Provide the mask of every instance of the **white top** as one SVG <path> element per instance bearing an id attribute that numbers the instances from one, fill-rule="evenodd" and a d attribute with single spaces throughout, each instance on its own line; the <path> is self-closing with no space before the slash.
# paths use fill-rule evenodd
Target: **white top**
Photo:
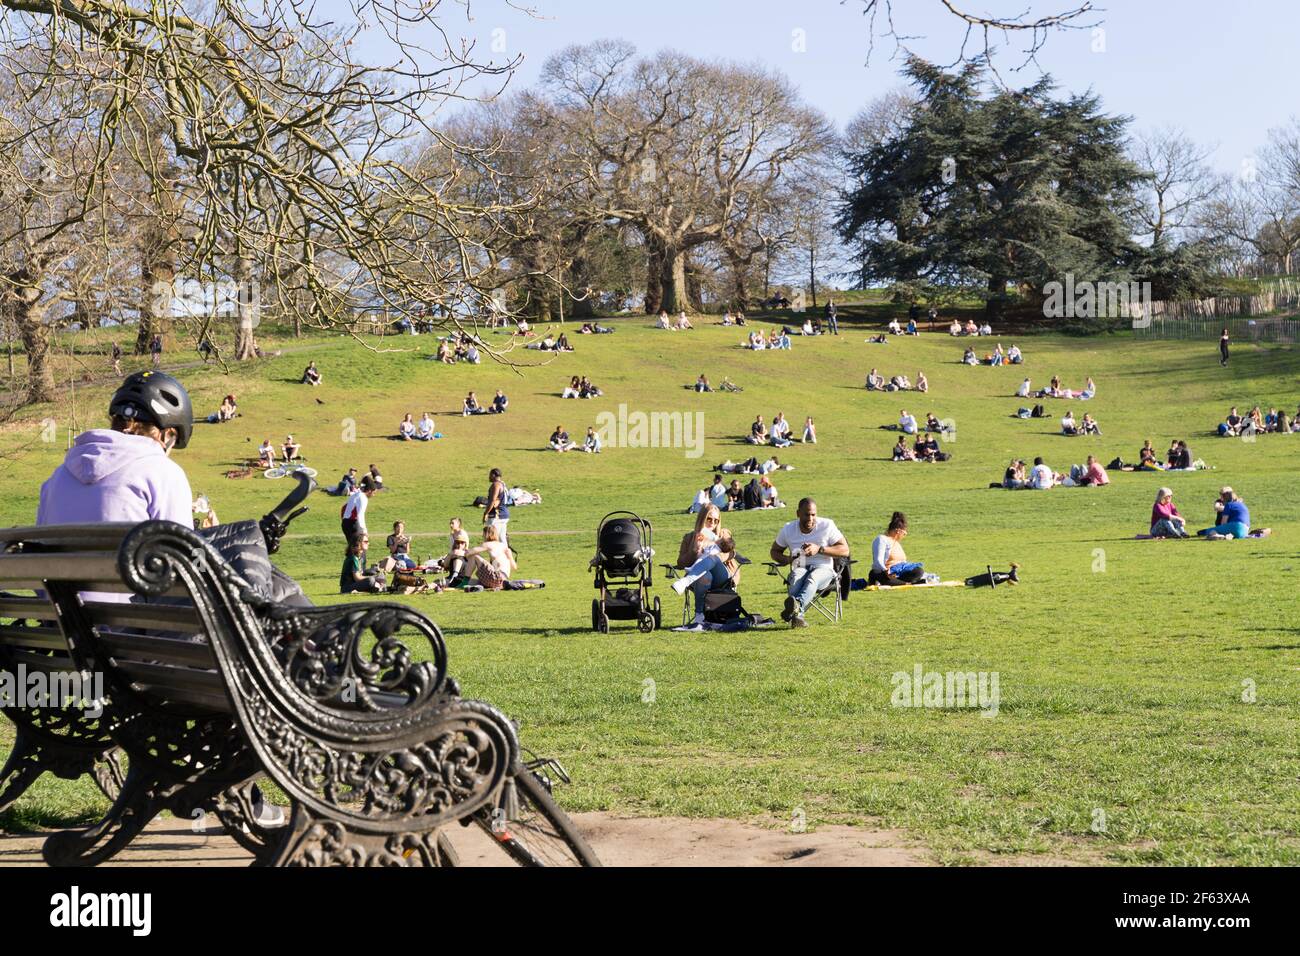
<path id="1" fill-rule="evenodd" d="M 368 498 L 359 488 L 349 496 L 342 510 L 342 519 L 355 519 L 357 523 L 358 532 L 368 532 L 364 518 L 368 504 Z"/>
<path id="2" fill-rule="evenodd" d="M 901 545 L 888 535 L 883 533 L 874 538 L 871 545 L 872 553 L 872 570 L 886 571 L 891 553 L 897 548 L 899 553 L 899 561 L 905 560 L 905 556 L 901 552 Z"/>
<path id="3" fill-rule="evenodd" d="M 899 425 L 905 433 L 911 434 L 917 432 L 917 420 L 913 415 L 909 414 L 905 416 L 900 416 Z"/>
<path id="4" fill-rule="evenodd" d="M 1030 380 L 1026 379 L 1021 384 L 1017 393 L 1017 397 L 1028 397 L 1031 386 Z"/>
<path id="5" fill-rule="evenodd" d="M 403 420 L 399 425 L 399 432 L 404 435 L 409 435 L 413 433 L 416 427 L 410 421 Z"/>
<path id="6" fill-rule="evenodd" d="M 838 543 L 844 539 L 833 520 L 817 517 L 811 531 L 806 533 L 801 530 L 799 519 L 792 520 L 783 526 L 776 539 L 776 546 L 789 549 L 793 556 L 804 543 L 812 543 L 824 548 Z M 806 566 L 811 568 L 828 567 L 833 564 L 833 558 L 823 553 L 819 553 L 813 556 L 796 558 L 795 566 Z"/>
<path id="7" fill-rule="evenodd" d="M 1044 464 L 1040 464 L 1033 467 L 1030 473 L 1029 484 L 1036 489 L 1047 489 L 1052 487 L 1053 481 L 1053 477 L 1051 469 Z"/>
<path id="8" fill-rule="evenodd" d="M 431 437 L 434 430 L 434 419 L 426 416 L 420 420 L 418 428 L 418 434 L 423 437 Z"/>
<path id="9" fill-rule="evenodd" d="M 777 495 L 777 491 L 774 485 L 768 486 L 760 486 L 761 499 L 765 502 L 770 502 L 774 503 L 778 500 Z"/>

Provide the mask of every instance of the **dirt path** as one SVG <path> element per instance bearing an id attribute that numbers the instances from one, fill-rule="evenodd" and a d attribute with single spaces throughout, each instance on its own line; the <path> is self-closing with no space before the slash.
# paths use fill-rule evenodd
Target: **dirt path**
<path id="1" fill-rule="evenodd" d="M 928 853 L 907 845 L 901 832 L 829 825 L 807 833 L 770 829 L 735 821 L 674 818 L 622 818 L 603 813 L 577 814 L 574 818 L 606 866 L 930 866 Z M 143 835 L 106 866 L 247 866 L 251 858 L 219 829 L 195 834 L 187 822 L 168 817 L 154 821 Z M 480 829 L 452 826 L 447 831 L 466 866 L 508 865 L 507 858 Z M 44 833 L 0 834 L 0 866 L 43 866 L 40 851 Z"/>

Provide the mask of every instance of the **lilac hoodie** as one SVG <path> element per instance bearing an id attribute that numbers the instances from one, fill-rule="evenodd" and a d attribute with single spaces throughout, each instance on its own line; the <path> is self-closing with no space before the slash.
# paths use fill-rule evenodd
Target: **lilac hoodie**
<path id="1" fill-rule="evenodd" d="M 37 517 L 37 525 L 109 522 L 138 522 L 151 519 L 172 520 L 192 529 L 193 520 L 191 488 L 183 469 L 166 455 L 161 445 L 152 438 L 103 429 L 94 429 L 78 435 L 63 462 L 42 486 Z"/>

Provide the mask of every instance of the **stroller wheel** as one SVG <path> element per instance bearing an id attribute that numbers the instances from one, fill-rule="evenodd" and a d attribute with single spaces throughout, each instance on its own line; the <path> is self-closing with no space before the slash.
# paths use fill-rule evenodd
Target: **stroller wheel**
<path id="1" fill-rule="evenodd" d="M 603 613 L 598 616 L 597 629 L 599 633 L 606 634 L 609 632 L 609 618 Z"/>
<path id="2" fill-rule="evenodd" d="M 653 602 L 653 616 L 656 629 L 661 628 L 662 624 L 661 609 L 660 598 L 655 595 Z"/>
<path id="3" fill-rule="evenodd" d="M 654 614 L 649 611 L 642 611 L 638 618 L 638 628 L 643 633 L 650 633 L 654 631 L 656 626 L 656 622 Z"/>

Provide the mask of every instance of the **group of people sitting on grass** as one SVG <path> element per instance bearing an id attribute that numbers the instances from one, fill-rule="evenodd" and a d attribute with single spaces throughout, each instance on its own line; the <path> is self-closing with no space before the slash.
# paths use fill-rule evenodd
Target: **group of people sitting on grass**
<path id="1" fill-rule="evenodd" d="M 949 328 L 950 335 L 955 336 L 965 335 L 970 336 L 993 336 L 993 330 L 988 322 L 978 325 L 970 318 L 964 325 L 958 319 L 954 318 Z"/>
<path id="2" fill-rule="evenodd" d="M 671 320 L 666 310 L 661 310 L 655 327 L 661 330 L 678 331 L 683 331 L 692 330 L 694 327 L 686 315 L 685 311 L 681 311 L 677 319 Z"/>
<path id="3" fill-rule="evenodd" d="M 473 336 L 461 330 L 440 340 L 435 356 L 436 360 L 446 364 L 454 364 L 458 362 L 466 362 L 472 364 L 479 364 L 481 359 L 478 340 Z"/>
<path id="4" fill-rule="evenodd" d="M 1109 484 L 1110 480 L 1106 470 L 1094 455 L 1088 455 L 1085 463 L 1072 465 L 1067 473 L 1057 473 L 1040 457 L 1036 457 L 1032 467 L 1027 467 L 1023 460 L 1016 459 L 1009 464 L 1000 483 L 992 483 L 990 487 L 1017 490 L 1027 489 L 1046 490 L 1053 487 L 1100 486 Z"/>
<path id="5" fill-rule="evenodd" d="M 583 323 L 579 330 L 579 334 L 612 334 L 615 330 L 611 327 L 603 326 L 597 323 Z"/>
<path id="6" fill-rule="evenodd" d="M 398 435 L 399 439 L 405 441 L 428 441 L 444 437 L 442 433 L 436 430 L 435 420 L 431 412 L 426 411 L 418 422 L 414 422 L 412 413 L 406 413 L 403 419 L 399 424 Z"/>
<path id="7" fill-rule="evenodd" d="M 322 489 L 327 495 L 349 497 L 360 488 L 360 484 L 356 468 L 349 468 L 336 485 Z M 376 493 L 384 490 L 383 478 L 375 464 L 370 464 L 367 475 L 361 477 Z"/>
<path id="8" fill-rule="evenodd" d="M 920 334 L 917 327 L 915 316 L 910 316 L 906 326 L 901 325 L 897 318 L 892 318 L 887 327 L 888 333 L 892 335 L 911 335 L 915 336 Z M 883 335 L 869 340 L 882 345 L 887 340 Z"/>
<path id="9" fill-rule="evenodd" d="M 698 393 L 712 393 L 715 389 L 711 384 L 709 379 L 706 374 L 701 373 L 692 387 Z M 744 390 L 741 387 L 732 382 L 729 378 L 724 376 L 721 382 L 717 387 L 717 390 L 727 392 L 739 392 Z"/>
<path id="10" fill-rule="evenodd" d="M 1185 441 L 1179 440 L 1172 441 L 1163 462 L 1159 459 L 1150 439 L 1146 439 L 1139 453 L 1139 460 L 1136 465 L 1128 464 L 1117 458 L 1110 467 L 1125 471 L 1163 471 L 1174 470 L 1187 471 L 1198 470 L 1206 467 L 1204 462 L 1194 459 Z"/>
<path id="11" fill-rule="evenodd" d="M 1214 504 L 1216 518 L 1213 526 L 1194 532 L 1197 536 L 1218 540 L 1268 536 L 1272 530 L 1267 528 L 1252 531 L 1249 510 L 1242 499 L 1229 486 L 1224 486 Z M 1173 490 L 1163 486 L 1157 491 L 1152 511 L 1149 533 L 1137 537 L 1154 539 L 1191 537 L 1186 526 L 1186 521 L 1173 502 Z"/>
<path id="12" fill-rule="evenodd" d="M 1063 435 L 1072 437 L 1076 436 L 1091 435 L 1099 436 L 1102 434 L 1097 423 L 1090 414 L 1084 413 L 1082 420 L 1076 422 L 1072 412 L 1068 409 L 1061 420 L 1061 430 Z"/>
<path id="13" fill-rule="evenodd" d="M 941 451 L 935 434 L 930 432 L 916 433 L 916 439 L 909 448 L 906 435 L 900 435 L 897 442 L 892 451 L 892 460 L 896 462 L 901 461 L 943 462 L 951 459 L 951 454 Z"/>
<path id="14" fill-rule="evenodd" d="M 573 376 L 569 384 L 564 388 L 561 397 L 565 399 L 589 399 L 601 396 L 603 393 L 601 389 L 597 387 L 585 376 Z"/>
<path id="15" fill-rule="evenodd" d="M 1090 400 L 1097 394 L 1097 388 L 1094 381 L 1088 377 L 1082 390 L 1075 391 L 1062 386 L 1059 376 L 1053 376 L 1048 387 L 1032 394 L 1037 398 L 1048 398 Z M 1017 397 L 1030 397 L 1030 380 L 1026 378 L 1017 393 Z"/>
<path id="16" fill-rule="evenodd" d="M 552 450 L 559 452 L 565 452 L 580 449 L 587 453 L 601 453 L 602 445 L 599 435 L 593 426 L 588 427 L 583 444 L 580 446 L 571 440 L 569 434 L 562 425 L 557 425 L 548 442 L 548 447 Z"/>
<path id="17" fill-rule="evenodd" d="M 967 346 L 961 360 L 963 364 L 974 366 L 980 364 L 996 367 L 1011 364 L 1022 364 L 1024 360 L 1021 350 L 1013 344 L 1005 353 L 1000 342 L 993 352 L 985 355 L 983 359 L 979 358 L 973 348 Z"/>
<path id="18" fill-rule="evenodd" d="M 764 330 L 756 330 L 749 333 L 743 347 L 750 350 L 771 350 L 782 349 L 787 350 L 791 348 L 789 330 L 783 327 L 782 329 L 772 329 L 770 333 L 765 334 Z"/>
<path id="19" fill-rule="evenodd" d="M 1237 407 L 1233 406 L 1225 420 L 1218 425 L 1217 432 L 1220 437 L 1254 436 L 1258 434 L 1275 433 L 1289 434 L 1300 431 L 1300 407 L 1294 417 L 1272 406 L 1267 414 L 1262 414 L 1259 405 L 1255 405 L 1246 416 L 1240 415 Z"/>
<path id="20" fill-rule="evenodd" d="M 301 456 L 301 446 L 292 435 L 287 435 L 283 443 L 280 447 L 280 460 L 285 464 L 304 460 Z M 268 437 L 258 448 L 258 466 L 264 469 L 273 468 L 277 463 L 276 449 Z"/>
<path id="21" fill-rule="evenodd" d="M 469 392 L 463 402 L 461 415 L 466 416 L 486 414 L 504 414 L 509 406 L 509 399 L 502 390 L 498 389 L 489 405 L 485 407 L 481 405 L 474 391 Z"/>
<path id="22" fill-rule="evenodd" d="M 882 391 L 891 392 L 896 391 L 915 390 L 919 392 L 928 392 L 928 380 L 922 371 L 918 371 L 915 386 L 906 375 L 896 374 L 887 380 L 880 374 L 876 368 L 872 368 L 867 376 L 864 388 L 870 391 Z"/>
<path id="23" fill-rule="evenodd" d="M 373 565 L 366 564 L 370 537 L 363 528 L 350 538 L 340 574 L 340 593 L 378 593 L 386 591 L 409 593 L 425 590 L 439 591 L 454 587 L 500 591 L 518 568 L 516 555 L 500 537 L 497 525 L 489 524 L 483 528 L 483 543 L 476 547 L 470 547 L 470 538 L 458 517 L 450 520 L 450 533 L 447 553 L 422 566 L 412 557 L 411 536 L 406 533 L 404 521 L 396 521 L 386 540 L 388 555 Z M 415 576 L 418 571 L 442 576 L 431 583 Z"/>
<path id="24" fill-rule="evenodd" d="M 540 339 L 525 345 L 525 349 L 534 350 L 560 352 L 571 352 L 575 351 L 568 341 L 566 333 L 562 332 L 557 336 L 553 335 L 549 327 Z"/>
<path id="25" fill-rule="evenodd" d="M 740 479 L 732 479 L 728 485 L 721 476 L 723 470 L 720 466 L 711 483 L 698 491 L 686 512 L 698 513 L 712 507 L 725 511 L 753 510 L 785 507 L 772 481 L 766 472 L 750 479 L 747 485 L 742 485 Z"/>
<path id="26" fill-rule="evenodd" d="M 760 445 L 770 444 L 776 447 L 786 447 L 793 444 L 792 430 L 783 413 L 778 411 L 770 427 L 764 423 L 762 415 L 758 415 L 745 439 L 749 444 Z M 805 443 L 816 443 L 817 439 L 815 425 L 812 417 L 808 416 L 805 421 L 801 441 Z"/>

